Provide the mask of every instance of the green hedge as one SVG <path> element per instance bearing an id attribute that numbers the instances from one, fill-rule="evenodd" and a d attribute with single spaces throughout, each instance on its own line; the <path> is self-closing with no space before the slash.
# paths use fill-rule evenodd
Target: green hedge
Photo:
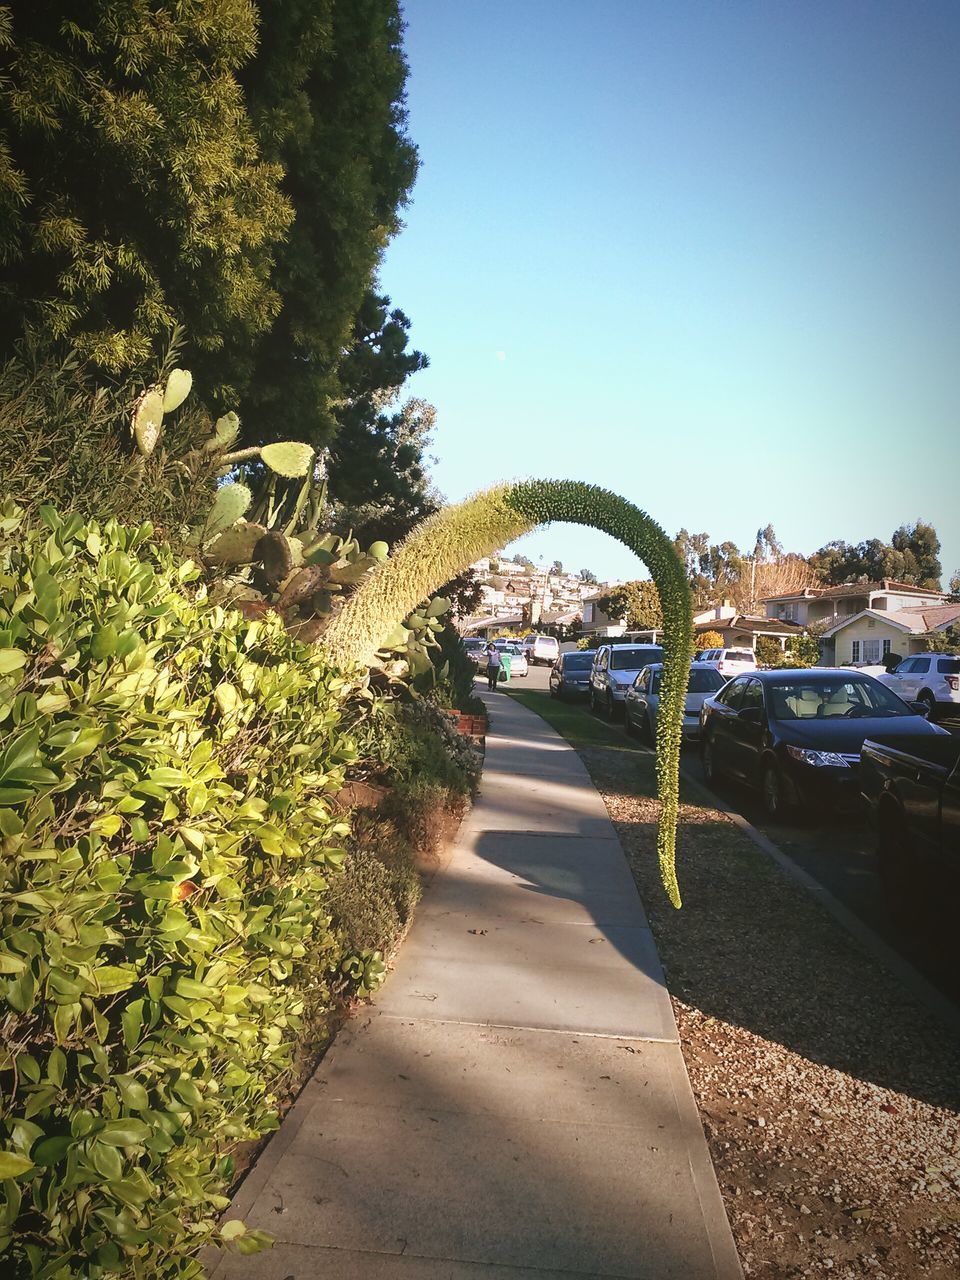
<path id="1" fill-rule="evenodd" d="M 327 976 L 343 959 L 326 904 L 327 877 L 342 864 L 348 827 L 328 805 L 356 751 L 342 720 L 347 684 L 316 652 L 291 640 L 276 621 L 249 622 L 210 603 L 202 587 L 186 587 L 194 571 L 151 544 L 149 525 L 133 530 L 43 511 L 45 528 L 25 531 L 10 507 L 0 513 L 0 919 L 0 1272 L 40 1280 L 201 1276 L 197 1249 L 219 1236 L 215 1221 L 232 1175 L 229 1147 L 276 1126 L 272 1092 L 288 1068 L 301 1018 L 329 998 Z M 229 1223 L 222 1233 L 244 1252 L 259 1247 L 257 1235 Z"/>

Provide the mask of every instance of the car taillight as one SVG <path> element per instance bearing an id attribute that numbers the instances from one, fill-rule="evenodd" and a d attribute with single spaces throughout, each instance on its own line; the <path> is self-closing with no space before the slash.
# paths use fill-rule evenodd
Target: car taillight
<path id="1" fill-rule="evenodd" d="M 945 678 L 947 684 L 951 691 L 955 692 L 960 691 L 960 675 L 947 675 Z"/>

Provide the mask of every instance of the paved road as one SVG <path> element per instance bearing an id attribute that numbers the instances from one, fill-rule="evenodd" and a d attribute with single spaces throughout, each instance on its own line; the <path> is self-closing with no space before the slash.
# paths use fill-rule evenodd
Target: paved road
<path id="1" fill-rule="evenodd" d="M 705 780 L 697 751 L 686 749 L 681 763 L 684 771 L 764 833 L 850 910 L 956 1001 L 960 995 L 956 989 L 944 989 L 943 976 L 932 970 L 916 942 L 903 935 L 890 918 L 876 873 L 874 857 L 875 835 L 861 817 L 821 813 L 801 824 L 772 823 L 765 816 L 756 793 L 731 782 L 723 782 L 710 789 Z M 517 682 L 517 688 L 545 690 L 548 686 L 549 668 L 532 668 L 528 678 Z M 952 731 L 960 732 L 960 724 L 949 725 Z M 591 715 L 584 704 L 583 715 Z"/>

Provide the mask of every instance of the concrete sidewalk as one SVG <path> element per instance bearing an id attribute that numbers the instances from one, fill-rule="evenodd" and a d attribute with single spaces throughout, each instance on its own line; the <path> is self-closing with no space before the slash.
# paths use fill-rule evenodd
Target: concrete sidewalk
<path id="1" fill-rule="evenodd" d="M 562 1277 L 617 1277 L 633 1280 L 739 1280 L 741 1271 L 677 1041 L 676 1025 L 643 908 L 605 808 L 576 753 L 541 719 L 500 693 L 488 695 L 492 721 L 481 794 L 445 864 L 428 889 L 395 968 L 370 1012 L 347 1025 L 242 1187 L 230 1212 L 278 1238 L 274 1250 L 247 1258 L 226 1256 L 211 1274 L 223 1280 L 436 1280 L 549 1280 Z"/>

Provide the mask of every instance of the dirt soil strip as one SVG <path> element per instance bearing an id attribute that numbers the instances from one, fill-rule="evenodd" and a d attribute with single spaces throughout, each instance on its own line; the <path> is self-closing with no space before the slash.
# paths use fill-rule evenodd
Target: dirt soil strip
<path id="1" fill-rule="evenodd" d="M 790 1277 L 957 1280 L 960 1270 L 960 1040 L 857 944 L 803 888 L 785 875 L 720 811 L 697 804 L 683 804 L 678 863 L 684 907 L 677 913 L 660 887 L 655 851 L 654 757 L 619 746 L 585 743 L 567 728 L 602 796 L 631 864 L 667 975 L 683 1051 L 746 1275 L 771 1280 Z"/>

